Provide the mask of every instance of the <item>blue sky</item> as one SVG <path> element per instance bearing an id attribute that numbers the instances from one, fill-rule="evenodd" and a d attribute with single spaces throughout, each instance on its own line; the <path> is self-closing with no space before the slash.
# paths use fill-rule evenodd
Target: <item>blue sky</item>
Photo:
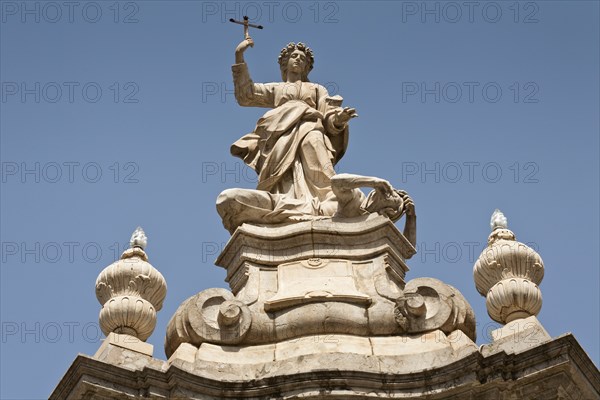
<path id="1" fill-rule="evenodd" d="M 539 318 L 552 337 L 571 331 L 598 366 L 600 354 L 599 330 L 599 4 L 595 1 L 472 2 L 388 2 L 334 1 L 314 2 L 84 1 L 74 2 L 0 2 L 1 160 L 1 393 L 1 399 L 47 398 L 78 353 L 93 355 L 103 339 L 96 322 L 100 308 L 93 289 L 98 273 L 118 257 L 136 226 L 141 225 L 149 237 L 147 252 L 151 263 L 165 276 L 169 291 L 151 339 L 157 358 L 164 358 L 163 341 L 167 322 L 181 302 L 205 288 L 225 286 L 225 271 L 212 264 L 230 236 L 222 227 L 214 205 L 218 192 L 231 187 L 254 188 L 256 175 L 228 153 L 230 144 L 252 130 L 263 109 L 238 107 L 232 93 L 231 68 L 234 49 L 242 38 L 242 28 L 226 21 L 246 14 L 266 28 L 252 33 L 256 45 L 245 54 L 255 82 L 279 81 L 277 59 L 280 49 L 290 41 L 304 41 L 314 50 L 316 62 L 310 78 L 343 97 L 345 105 L 356 107 L 360 117 L 351 121 L 349 148 L 337 171 L 384 177 L 413 196 L 417 209 L 419 253 L 409 263 L 408 279 L 426 276 L 438 278 L 458 288 L 476 311 L 478 343 L 489 342 L 486 332 L 499 326 L 488 318 L 484 299 L 475 290 L 471 267 L 487 241 L 490 215 L 496 207 L 502 209 L 518 239 L 539 250 L 547 272 L 541 286 L 544 302 Z"/>

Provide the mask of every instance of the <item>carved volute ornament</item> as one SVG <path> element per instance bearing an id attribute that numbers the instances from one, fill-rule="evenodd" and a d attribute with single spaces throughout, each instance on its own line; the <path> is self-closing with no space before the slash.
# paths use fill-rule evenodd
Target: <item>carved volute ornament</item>
<path id="1" fill-rule="evenodd" d="M 144 249 L 147 243 L 147 239 L 142 229 L 138 227 L 133 233 L 130 243 L 130 248 L 123 253 L 120 259 L 103 270 L 98 277 L 96 283 L 96 296 L 102 307 L 99 317 L 100 326 L 105 336 L 112 332 L 133 336 L 144 341 L 152 334 L 156 324 L 156 312 L 160 310 L 165 297 L 167 288 L 165 278 L 149 262 Z"/>
<path id="2" fill-rule="evenodd" d="M 506 324 L 514 320 L 531 316 L 537 315 L 541 309 L 542 303 L 541 291 L 538 287 L 544 276 L 544 268 L 542 259 L 536 251 L 522 243 L 518 242 L 513 232 L 507 228 L 507 218 L 497 209 L 492 215 L 491 224 L 492 232 L 488 239 L 488 246 L 480 255 L 474 266 L 474 278 L 477 290 L 481 295 L 486 297 L 486 307 L 491 318 L 499 323 Z"/>
<path id="3" fill-rule="evenodd" d="M 466 334 L 472 341 L 476 340 L 476 325 L 474 312 L 467 301 L 457 289 L 434 278 L 417 278 L 408 282 L 401 296 L 396 299 L 396 305 L 394 311 L 394 317 L 402 332 L 410 334 L 434 331 L 438 329 L 449 335 L 454 331 L 459 330 Z"/>

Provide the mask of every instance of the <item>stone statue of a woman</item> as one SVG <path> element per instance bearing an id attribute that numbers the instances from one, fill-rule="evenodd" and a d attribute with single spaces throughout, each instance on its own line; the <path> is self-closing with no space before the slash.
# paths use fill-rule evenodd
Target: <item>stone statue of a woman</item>
<path id="1" fill-rule="evenodd" d="M 297 220 L 337 216 L 352 217 L 372 212 L 384 213 L 397 220 L 405 211 L 409 216 L 414 213 L 414 205 L 405 192 L 395 191 L 387 181 L 378 178 L 336 173 L 334 167 L 344 154 L 348 143 L 348 121 L 357 116 L 355 108 L 342 107 L 342 97 L 329 95 L 325 87 L 309 81 L 308 76 L 314 65 L 313 51 L 302 43 L 291 43 L 282 49 L 278 60 L 283 81 L 274 83 L 253 83 L 242 54 L 254 44 L 251 38 L 246 38 L 235 49 L 235 63 L 232 67 L 236 100 L 242 106 L 271 108 L 258 121 L 253 131 L 235 142 L 231 148 L 232 154 L 240 158 L 258 173 L 258 185 L 256 190 L 240 189 L 228 189 L 221 193 L 217 201 L 217 208 L 225 226 L 231 233 L 242 223 L 274 224 Z M 358 189 L 365 186 L 376 188 L 368 198 Z"/>

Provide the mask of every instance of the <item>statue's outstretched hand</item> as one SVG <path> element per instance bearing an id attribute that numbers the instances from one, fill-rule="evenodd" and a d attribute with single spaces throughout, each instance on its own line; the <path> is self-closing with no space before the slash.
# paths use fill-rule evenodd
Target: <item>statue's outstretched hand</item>
<path id="1" fill-rule="evenodd" d="M 336 126 L 342 126 L 344 125 L 352 118 L 358 117 L 358 115 L 355 108 L 345 107 L 337 114 L 337 117 L 335 123 Z"/>

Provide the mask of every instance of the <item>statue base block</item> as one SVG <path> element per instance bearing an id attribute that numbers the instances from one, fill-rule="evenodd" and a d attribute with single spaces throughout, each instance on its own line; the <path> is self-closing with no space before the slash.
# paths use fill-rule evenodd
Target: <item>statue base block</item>
<path id="1" fill-rule="evenodd" d="M 494 339 L 492 343 L 482 346 L 481 351 L 485 356 L 494 354 L 503 351 L 509 354 L 519 353 L 544 342 L 552 340 L 550 336 L 535 316 L 529 317 L 515 320 L 498 329 L 491 331 L 491 337 Z"/>
<path id="2" fill-rule="evenodd" d="M 111 348 L 118 348 L 124 350 L 128 350 L 148 356 L 152 358 L 153 352 L 153 345 L 142 341 L 139 339 L 133 336 L 125 334 L 119 334 L 112 332 L 110 332 L 97 351 L 94 357 L 100 359 L 102 359 L 109 352 Z"/>
<path id="3" fill-rule="evenodd" d="M 259 266 L 263 269 L 276 271 L 280 265 L 312 259 L 340 259 L 357 262 L 371 260 L 384 256 L 389 272 L 400 286 L 404 286 L 404 277 L 408 269 L 405 261 L 417 252 L 412 245 L 388 218 L 373 213 L 367 216 L 349 219 L 321 219 L 299 222 L 294 224 L 277 226 L 260 226 L 245 224 L 236 230 L 215 263 L 227 270 L 227 279 L 235 295 L 244 287 L 249 276 L 248 267 Z"/>

